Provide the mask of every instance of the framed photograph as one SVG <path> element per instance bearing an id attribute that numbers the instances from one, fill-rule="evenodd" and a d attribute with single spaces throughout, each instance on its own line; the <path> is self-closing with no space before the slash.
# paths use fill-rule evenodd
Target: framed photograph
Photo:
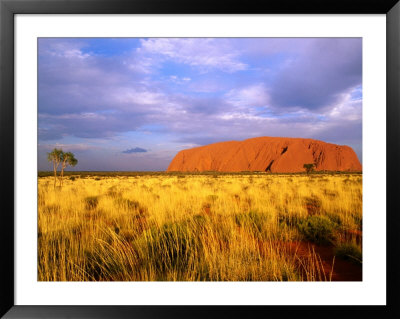
<path id="1" fill-rule="evenodd" d="M 217 3 L 172 1 L 15 1 L 1 1 L 1 127 L 3 197 L 3 238 L 1 314 L 6 318 L 85 318 L 178 317 L 282 315 L 309 316 L 310 310 L 329 317 L 355 317 L 371 314 L 388 319 L 399 314 L 396 269 L 397 226 L 395 191 L 398 156 L 400 7 L 397 1 L 350 1 L 343 7 L 331 0 L 317 5 L 311 0 L 223 5 Z"/>

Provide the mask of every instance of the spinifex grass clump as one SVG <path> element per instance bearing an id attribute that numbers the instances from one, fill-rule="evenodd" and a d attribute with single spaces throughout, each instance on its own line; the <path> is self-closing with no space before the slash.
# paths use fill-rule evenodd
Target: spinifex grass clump
<path id="1" fill-rule="evenodd" d="M 312 178 L 305 175 L 285 175 L 247 174 L 138 174 L 122 176 L 115 174 L 109 176 L 102 174 L 82 176 L 73 180 L 65 178 L 62 190 L 54 190 L 52 176 L 39 178 L 38 193 L 38 280 L 43 281 L 204 281 L 264 281 L 329 280 L 331 268 L 323 266 L 331 264 L 333 258 L 322 260 L 312 245 L 327 245 L 331 248 L 336 247 L 337 261 L 361 260 L 362 212 L 362 175 L 323 175 Z M 101 176 L 99 181 L 93 176 Z"/>
<path id="2" fill-rule="evenodd" d="M 90 196 L 85 198 L 85 205 L 86 209 L 91 210 L 96 208 L 98 204 L 98 197 L 96 196 Z"/>
<path id="3" fill-rule="evenodd" d="M 245 229 L 246 230 L 251 230 L 251 232 L 255 235 L 259 236 L 261 234 L 268 219 L 268 215 L 253 211 L 251 211 L 247 213 L 242 213 L 235 215 L 235 221 L 237 225 Z"/>
<path id="4" fill-rule="evenodd" d="M 299 230 L 301 234 L 303 234 L 306 239 L 316 243 L 326 245 L 334 243 L 334 232 L 337 228 L 335 223 L 334 223 L 328 218 L 324 216 L 311 216 L 307 218 L 300 221 L 298 225 Z"/>
<path id="5" fill-rule="evenodd" d="M 115 231 L 109 229 L 103 232 L 104 239 L 97 239 L 93 241 L 91 246 L 87 247 L 83 252 L 84 268 L 84 276 L 86 280 L 101 281 L 113 281 L 136 280 L 135 274 L 135 270 L 137 266 L 135 254 L 131 246 L 126 243 Z"/>
<path id="6" fill-rule="evenodd" d="M 346 242 L 338 245 L 335 249 L 335 255 L 340 258 L 351 261 L 352 262 L 358 264 L 362 264 L 362 254 L 361 247 L 355 243 L 353 242 Z"/>
<path id="7" fill-rule="evenodd" d="M 195 262 L 194 257 L 200 254 L 201 248 L 199 246 L 200 242 L 195 239 L 196 237 L 191 227 L 185 223 L 166 223 L 160 228 L 153 228 L 143 233 L 134 244 L 135 249 L 138 255 L 139 264 L 144 265 L 145 270 L 154 267 L 155 273 L 160 277 L 156 280 L 165 280 L 168 272 L 176 273 L 178 277 L 182 277 L 182 273 L 186 273 L 188 268 L 192 267 L 191 263 Z"/>
<path id="8" fill-rule="evenodd" d="M 319 213 L 321 208 L 322 203 L 320 199 L 319 198 L 315 196 L 310 196 L 312 197 L 305 197 L 304 203 L 305 201 L 305 207 L 309 215 L 314 215 Z"/>
<path id="9" fill-rule="evenodd" d="M 139 209 L 140 205 L 138 201 L 131 200 L 123 198 L 116 198 L 114 202 L 115 202 L 115 205 L 129 210 L 134 210 Z"/>

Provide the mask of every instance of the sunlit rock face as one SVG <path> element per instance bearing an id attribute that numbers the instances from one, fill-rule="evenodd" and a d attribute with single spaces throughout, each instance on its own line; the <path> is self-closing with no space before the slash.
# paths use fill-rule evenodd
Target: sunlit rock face
<path id="1" fill-rule="evenodd" d="M 356 154 L 352 148 L 348 146 L 332 144 L 317 140 L 300 138 L 262 137 L 258 137 L 240 141 L 226 141 L 180 151 L 171 162 L 167 171 L 187 171 L 185 172 L 206 171 L 237 172 L 244 171 L 260 171 L 276 173 L 287 173 L 304 172 L 304 164 L 314 163 L 314 170 L 319 171 L 362 171 L 362 167 Z"/>

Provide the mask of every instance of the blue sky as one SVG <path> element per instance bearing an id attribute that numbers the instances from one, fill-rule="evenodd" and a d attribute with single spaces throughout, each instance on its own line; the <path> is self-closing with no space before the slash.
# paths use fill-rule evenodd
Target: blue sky
<path id="1" fill-rule="evenodd" d="M 38 92 L 39 170 L 51 170 L 51 164 L 46 161 L 46 154 L 55 146 L 74 153 L 79 162 L 74 170 L 117 170 L 130 171 L 165 170 L 172 159 L 179 150 L 221 141 L 245 139 L 260 136 L 298 137 L 311 138 L 353 147 L 362 162 L 362 38 L 39 38 L 38 43 Z"/>

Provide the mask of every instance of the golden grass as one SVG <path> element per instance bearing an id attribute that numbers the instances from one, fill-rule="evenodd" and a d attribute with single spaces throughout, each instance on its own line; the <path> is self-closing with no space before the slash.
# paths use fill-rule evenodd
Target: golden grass
<path id="1" fill-rule="evenodd" d="M 270 281 L 329 280 L 330 276 L 323 272 L 321 259 L 311 247 L 307 256 L 292 253 L 287 244 L 304 240 L 339 246 L 342 242 L 351 243 L 361 250 L 361 243 L 355 241 L 354 233 L 362 231 L 362 175 L 204 175 L 116 177 L 104 177 L 66 178 L 62 189 L 54 189 L 52 177 L 39 178 L 38 193 L 38 281 L 85 281 L 92 280 L 115 281 L 205 281 Z"/>

